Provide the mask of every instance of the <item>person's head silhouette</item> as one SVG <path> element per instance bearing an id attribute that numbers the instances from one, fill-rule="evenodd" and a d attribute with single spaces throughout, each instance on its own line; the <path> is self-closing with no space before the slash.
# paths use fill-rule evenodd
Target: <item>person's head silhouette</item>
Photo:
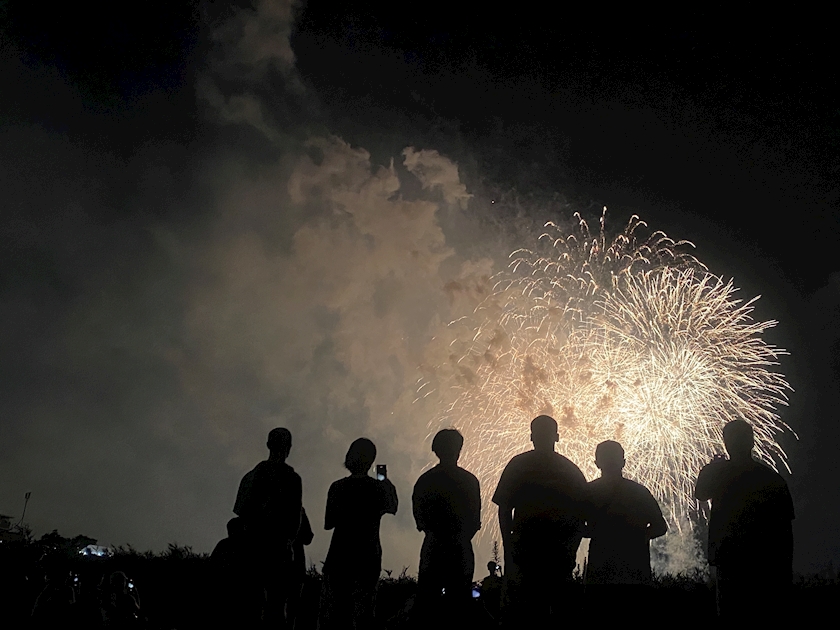
<path id="1" fill-rule="evenodd" d="M 596 466 L 600 469 L 603 477 L 608 478 L 612 478 L 621 477 L 622 471 L 625 464 L 625 456 L 623 447 L 616 441 L 609 440 L 600 443 L 596 446 L 595 457 Z"/>
<path id="2" fill-rule="evenodd" d="M 368 472 L 375 461 L 377 452 L 374 443 L 370 440 L 366 438 L 357 438 L 350 446 L 346 455 L 344 465 L 352 474 L 363 475 Z"/>
<path id="3" fill-rule="evenodd" d="M 227 526 L 228 537 L 232 539 L 243 539 L 245 532 L 245 525 L 243 519 L 235 517 L 228 521 Z"/>
<path id="4" fill-rule="evenodd" d="M 276 428 L 270 431 L 266 444 L 270 452 L 270 459 L 284 461 L 288 458 L 292 444 L 292 437 L 290 431 L 285 428 Z"/>
<path id="5" fill-rule="evenodd" d="M 729 455 L 733 461 L 743 461 L 751 459 L 751 452 L 754 445 L 754 435 L 752 427 L 746 421 L 738 419 L 730 422 L 725 425 L 723 429 L 723 434 L 724 444 Z"/>
<path id="6" fill-rule="evenodd" d="M 496 576 L 499 566 L 495 561 L 489 561 L 487 564 L 487 568 L 490 576 Z"/>
<path id="7" fill-rule="evenodd" d="M 531 433 L 530 438 L 534 446 L 534 450 L 541 451 L 553 451 L 555 443 L 559 442 L 559 437 L 556 420 L 549 416 L 545 415 L 540 415 L 533 419 L 531 423 Z"/>
<path id="8" fill-rule="evenodd" d="M 432 442 L 432 450 L 440 460 L 441 464 L 445 466 L 455 466 L 460 456 L 464 440 L 460 432 L 455 429 L 443 429 L 436 434 Z"/>

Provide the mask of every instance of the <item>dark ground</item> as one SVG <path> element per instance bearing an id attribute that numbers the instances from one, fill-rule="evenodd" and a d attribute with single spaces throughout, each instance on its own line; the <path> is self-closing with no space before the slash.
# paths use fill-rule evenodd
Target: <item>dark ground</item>
<path id="1" fill-rule="evenodd" d="M 167 551 L 159 554 L 141 553 L 131 549 L 118 549 L 111 558 L 82 557 L 78 551 L 89 539 L 68 539 L 47 535 L 40 540 L 0 544 L 0 614 L 4 627 L 30 628 L 30 616 L 36 598 L 43 587 L 45 573 L 50 572 L 79 576 L 77 604 L 68 622 L 80 622 L 85 627 L 96 627 L 96 589 L 102 577 L 114 571 L 122 571 L 136 583 L 148 628 L 168 630 L 211 627 L 217 619 L 220 596 L 216 576 L 206 554 L 194 554 L 190 548 L 171 545 Z M 658 576 L 652 595 L 651 613 L 655 619 L 670 619 L 682 626 L 697 627 L 715 624 L 714 591 L 701 576 Z M 818 576 L 797 576 L 792 593 L 792 611 L 797 623 L 812 621 L 822 623 L 833 610 L 840 592 L 840 581 L 833 575 Z M 385 577 L 380 581 L 376 611 L 379 628 L 409 628 L 409 609 L 416 587 L 415 578 L 404 575 Z M 321 578 L 313 566 L 307 576 L 303 593 L 303 629 L 315 629 Z M 471 613 L 472 617 L 468 622 L 471 627 L 493 627 L 478 599 Z M 597 615 L 598 611 L 584 611 L 583 586 L 577 581 L 570 601 L 577 614 Z M 758 605 L 777 606 L 778 602 L 761 602 L 759 594 Z"/>

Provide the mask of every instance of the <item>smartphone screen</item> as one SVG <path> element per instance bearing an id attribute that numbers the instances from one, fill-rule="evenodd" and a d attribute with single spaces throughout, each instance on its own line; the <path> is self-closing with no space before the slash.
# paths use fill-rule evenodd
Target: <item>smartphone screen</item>
<path id="1" fill-rule="evenodd" d="M 384 481 L 387 477 L 387 466 L 383 464 L 376 465 L 376 478 L 380 481 Z"/>

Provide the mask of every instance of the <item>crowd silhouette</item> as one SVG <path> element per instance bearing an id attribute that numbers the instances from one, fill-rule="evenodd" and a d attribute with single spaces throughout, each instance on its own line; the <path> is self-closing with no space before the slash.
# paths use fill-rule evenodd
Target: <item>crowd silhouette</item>
<path id="1" fill-rule="evenodd" d="M 443 429 L 432 438 L 431 449 L 439 462 L 416 479 L 411 498 L 412 516 L 423 537 L 415 594 L 387 627 L 414 628 L 518 628 L 651 623 L 655 608 L 650 541 L 666 534 L 668 528 L 659 505 L 649 489 L 624 475 L 625 451 L 618 441 L 600 442 L 592 455 L 601 476 L 588 483 L 578 466 L 556 451 L 559 438 L 556 420 L 543 414 L 529 424 L 533 448 L 510 459 L 493 491 L 503 551 L 486 564 L 488 574 L 476 583 L 473 539 L 481 527 L 481 490 L 478 478 L 458 464 L 465 439 L 456 429 Z M 382 559 L 380 524 L 383 515 L 398 513 L 398 495 L 384 465 L 375 466 L 378 449 L 370 439 L 360 437 L 350 444 L 343 462 L 348 474 L 332 483 L 327 494 L 324 529 L 333 532 L 321 576 L 307 572 L 305 549 L 315 535 L 302 501 L 302 479 L 288 463 L 293 437 L 286 428 L 275 428 L 267 436 L 268 457 L 241 478 L 226 536 L 213 550 L 206 573 L 213 622 L 223 627 L 333 630 L 382 628 L 385 620 L 376 618 Z M 775 470 L 753 458 L 754 429 L 741 419 L 723 426 L 725 454 L 716 455 L 697 475 L 694 497 L 709 510 L 707 557 L 712 571 L 718 622 L 723 627 L 778 623 L 790 620 L 794 508 L 786 482 Z M 83 627 L 126 629 L 149 627 L 137 587 L 125 572 L 113 568 L 81 575 L 43 556 L 43 582 L 31 613 L 32 627 L 54 628 L 72 621 Z M 573 580 L 579 546 L 588 537 L 589 549 L 580 580 Z"/>
<path id="2" fill-rule="evenodd" d="M 575 622 L 597 613 L 599 621 L 617 623 L 648 618 L 651 581 L 650 541 L 668 532 L 660 507 L 648 488 L 624 476 L 625 449 L 615 440 L 598 443 L 593 457 L 602 476 L 588 483 L 577 465 L 555 450 L 559 439 L 556 420 L 543 414 L 530 422 L 532 449 L 513 457 L 504 469 L 491 499 L 497 506 L 504 557 L 503 568 L 495 560 L 487 563 L 488 575 L 474 586 L 475 557 L 471 541 L 481 527 L 481 492 L 477 478 L 458 464 L 465 438 L 455 429 L 443 429 L 434 436 L 431 449 L 440 462 L 417 478 L 412 495 L 412 510 L 417 529 L 425 534 L 419 556 L 417 591 L 411 614 L 414 626 L 466 627 L 474 616 L 476 596 L 481 598 L 483 624 L 492 627 L 516 628 Z M 227 537 L 218 544 L 211 557 L 220 577 L 219 618 L 243 628 L 296 628 L 305 568 L 304 549 L 314 535 L 302 503 L 302 478 L 286 463 L 293 442 L 289 430 L 277 427 L 268 436 L 269 457 L 245 475 L 240 484 Z M 724 626 L 756 619 L 754 596 L 775 597 L 778 614 L 791 582 L 793 504 L 786 483 L 778 473 L 752 457 L 753 431 L 749 424 L 738 419 L 724 426 L 724 442 L 729 458 L 719 454 L 699 473 L 694 494 L 699 501 L 710 503 L 708 558 L 715 572 L 718 615 Z M 343 464 L 350 474 L 330 485 L 326 503 L 324 529 L 333 531 L 324 569 L 316 622 L 320 630 L 372 628 L 382 555 L 379 533 L 381 516 L 398 512 L 398 496 L 384 466 L 377 466 L 376 477 L 369 474 L 376 460 L 376 447 L 369 439 L 359 438 L 350 445 Z M 571 590 L 578 548 L 583 538 L 591 539 L 583 576 L 584 600 L 575 602 Z M 261 550 L 257 563 L 245 551 L 256 543 Z M 126 594 L 118 579 L 114 592 Z"/>

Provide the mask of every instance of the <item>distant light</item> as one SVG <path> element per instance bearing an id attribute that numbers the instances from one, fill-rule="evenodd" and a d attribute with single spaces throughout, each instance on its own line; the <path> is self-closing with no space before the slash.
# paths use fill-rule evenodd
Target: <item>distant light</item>
<path id="1" fill-rule="evenodd" d="M 113 550 L 108 547 L 99 545 L 92 545 L 88 545 L 79 551 L 80 555 L 98 557 L 108 557 L 113 555 Z"/>
<path id="2" fill-rule="evenodd" d="M 473 590 L 472 588 L 472 598 L 479 598 L 480 596 L 480 592 L 479 590 L 474 588 Z"/>

